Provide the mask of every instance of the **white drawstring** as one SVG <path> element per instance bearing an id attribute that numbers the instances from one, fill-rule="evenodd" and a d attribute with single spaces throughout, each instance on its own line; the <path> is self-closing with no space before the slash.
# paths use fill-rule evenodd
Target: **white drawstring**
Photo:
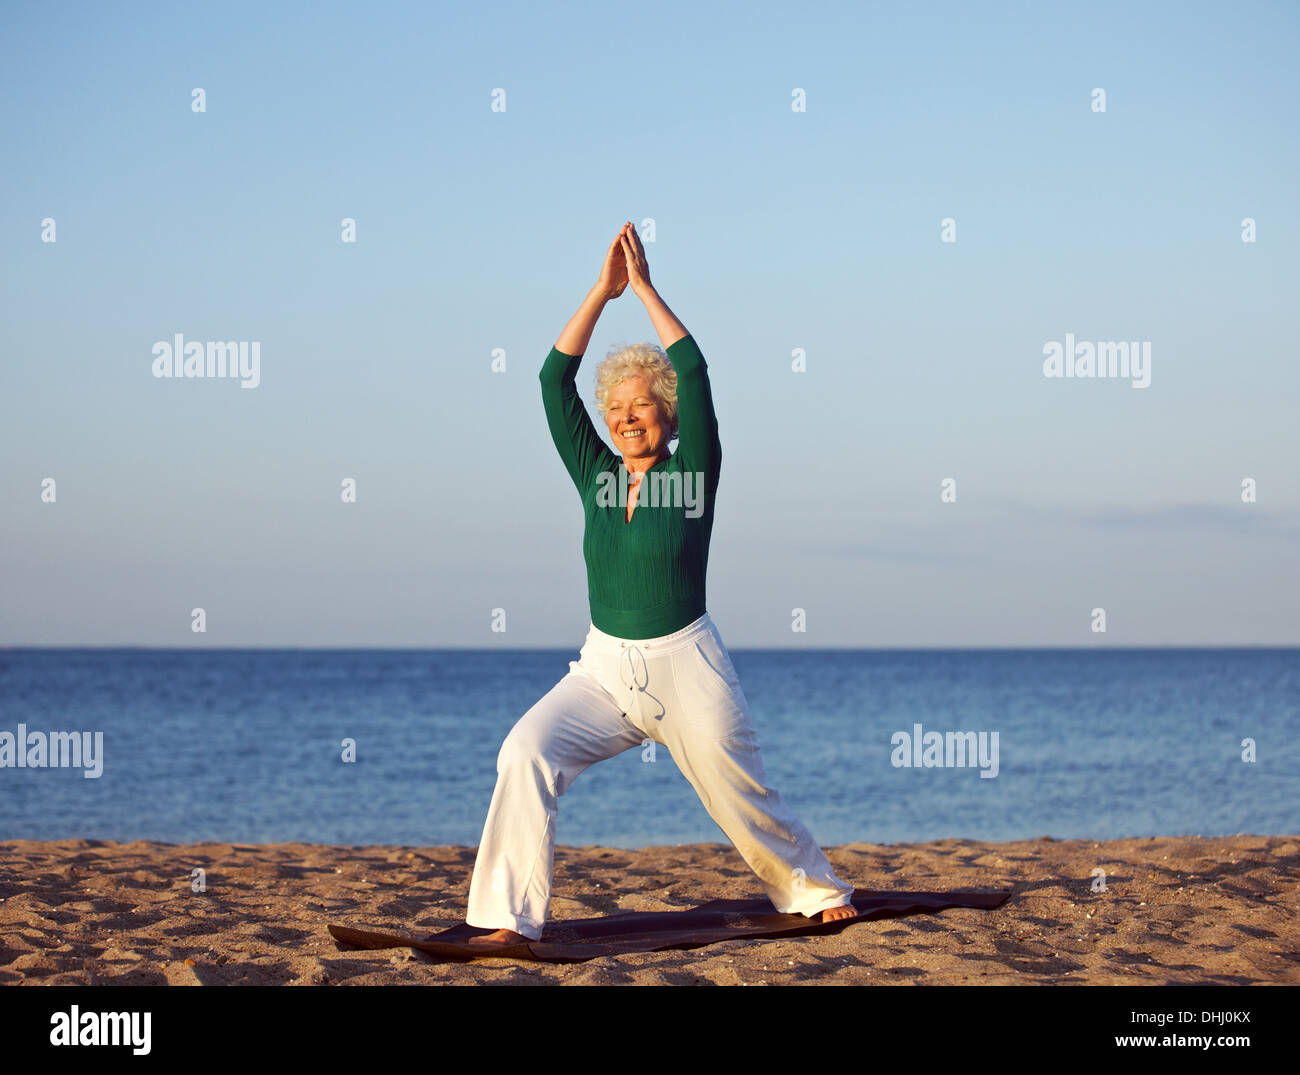
<path id="1" fill-rule="evenodd" d="M 620 680 L 633 694 L 632 702 L 638 719 L 642 719 L 641 704 L 643 695 L 648 686 L 648 666 L 645 656 L 638 645 L 627 642 L 621 642 Z M 623 672 L 623 660 L 625 656 L 631 676 L 631 683 Z M 636 659 L 640 659 L 640 674 L 638 674 Z M 655 718 L 661 719 L 662 713 Z"/>

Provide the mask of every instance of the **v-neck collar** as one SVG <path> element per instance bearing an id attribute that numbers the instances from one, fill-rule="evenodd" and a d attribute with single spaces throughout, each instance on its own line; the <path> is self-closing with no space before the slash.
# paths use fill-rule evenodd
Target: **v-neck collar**
<path id="1" fill-rule="evenodd" d="M 630 526 L 638 513 L 644 505 L 634 507 L 631 518 L 627 517 L 627 504 L 621 506 L 620 513 L 620 526 Z M 642 476 L 642 483 L 644 483 L 644 476 L 658 467 L 671 461 L 676 453 L 671 453 L 666 457 L 658 461 L 645 471 L 640 472 Z M 620 459 L 620 465 L 627 469 L 625 460 Z M 640 493 L 638 488 L 636 501 L 640 502 Z"/>

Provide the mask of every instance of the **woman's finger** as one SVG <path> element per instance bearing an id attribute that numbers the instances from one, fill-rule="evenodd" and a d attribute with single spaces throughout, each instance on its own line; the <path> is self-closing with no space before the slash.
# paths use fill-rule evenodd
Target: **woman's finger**
<path id="1" fill-rule="evenodd" d="M 621 274 L 626 276 L 627 249 L 623 241 L 623 237 L 620 233 L 611 243 L 603 263 L 601 272 L 602 278 L 613 278 Z"/>
<path id="2" fill-rule="evenodd" d="M 637 260 L 635 252 L 631 248 L 626 236 L 621 236 L 625 256 L 630 270 L 634 268 L 639 272 L 640 268 L 640 264 Z"/>

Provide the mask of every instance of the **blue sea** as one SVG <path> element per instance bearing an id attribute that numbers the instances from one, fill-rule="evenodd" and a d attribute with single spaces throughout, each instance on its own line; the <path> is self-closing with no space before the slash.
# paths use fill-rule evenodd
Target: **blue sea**
<path id="1" fill-rule="evenodd" d="M 1300 649 L 866 651 L 736 650 L 731 656 L 750 704 L 768 776 L 822 845 L 920 841 L 951 837 L 990 840 L 1300 833 Z M 89 780 L 78 767 L 0 767 L 0 838 L 432 845 L 477 845 L 494 784 L 496 751 L 514 722 L 564 674 L 577 651 L 9 649 L 0 651 L 0 733 L 102 732 L 101 776 Z M 559 802 L 558 841 L 623 847 L 725 841 L 665 749 L 650 763 L 637 748 L 587 769 Z M 948 732 L 982 733 L 988 763 L 996 732 L 997 768 L 945 752 Z M 946 744 L 929 759 L 954 764 L 902 765 L 926 757 L 906 741 L 920 727 Z M 355 741 L 355 761 L 343 761 L 344 740 Z"/>

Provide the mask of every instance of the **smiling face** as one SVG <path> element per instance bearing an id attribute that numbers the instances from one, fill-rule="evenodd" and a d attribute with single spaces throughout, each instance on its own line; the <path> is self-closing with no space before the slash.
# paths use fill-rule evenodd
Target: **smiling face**
<path id="1" fill-rule="evenodd" d="M 613 442 L 627 459 L 654 460 L 662 454 L 669 438 L 670 428 L 659 404 L 651 392 L 648 379 L 640 374 L 625 379 L 610 390 L 607 397 L 608 405 L 605 417 Z"/>

